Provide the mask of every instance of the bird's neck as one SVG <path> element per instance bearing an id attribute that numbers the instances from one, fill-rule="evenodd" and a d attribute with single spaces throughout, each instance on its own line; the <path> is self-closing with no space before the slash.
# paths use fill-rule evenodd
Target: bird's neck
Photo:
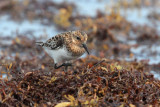
<path id="1" fill-rule="evenodd" d="M 68 44 L 68 46 L 66 47 L 69 52 L 74 56 L 80 56 L 85 52 L 84 48 L 78 46 L 74 44 Z"/>

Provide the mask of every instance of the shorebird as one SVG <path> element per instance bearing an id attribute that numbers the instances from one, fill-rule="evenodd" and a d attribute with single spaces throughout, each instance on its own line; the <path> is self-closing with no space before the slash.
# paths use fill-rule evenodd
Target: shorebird
<path id="1" fill-rule="evenodd" d="M 71 31 L 59 34 L 51 38 L 45 42 L 37 42 L 35 43 L 42 47 L 44 48 L 44 49 L 48 54 L 48 55 L 52 57 L 54 61 L 54 68 L 57 69 L 63 66 L 65 66 L 65 70 L 66 68 L 67 70 L 68 66 L 72 66 L 72 64 L 68 62 L 68 61 L 76 59 L 81 56 L 86 52 L 89 54 L 89 52 L 86 43 L 88 38 L 86 33 L 78 30 L 79 31 Z M 60 65 L 57 64 L 60 63 L 62 62 L 62 64 Z"/>

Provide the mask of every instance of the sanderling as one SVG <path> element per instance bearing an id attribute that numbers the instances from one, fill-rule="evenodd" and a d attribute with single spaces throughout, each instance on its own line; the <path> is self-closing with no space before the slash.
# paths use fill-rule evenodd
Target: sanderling
<path id="1" fill-rule="evenodd" d="M 38 43 L 38 45 L 43 47 L 46 52 L 53 58 L 54 62 L 54 68 L 57 69 L 63 66 L 67 69 L 67 67 L 72 65 L 73 64 L 67 62 L 74 59 L 75 59 L 79 57 L 85 53 L 85 50 L 89 55 L 89 53 L 88 49 L 86 45 L 87 39 L 87 34 L 85 32 L 79 31 L 71 31 L 63 33 L 62 33 L 55 36 L 51 38 L 45 42 L 36 42 L 37 45 Z M 58 66 L 56 65 L 59 63 L 62 62 L 62 64 Z"/>

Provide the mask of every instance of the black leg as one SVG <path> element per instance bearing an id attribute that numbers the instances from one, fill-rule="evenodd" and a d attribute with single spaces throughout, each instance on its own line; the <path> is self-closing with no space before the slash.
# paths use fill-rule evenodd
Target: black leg
<path id="1" fill-rule="evenodd" d="M 61 65 L 66 66 L 72 66 L 72 64 L 70 63 L 64 63 Z"/>
<path id="2" fill-rule="evenodd" d="M 54 66 L 55 69 L 58 69 L 63 66 L 63 64 L 58 66 L 57 65 L 56 63 Z"/>
<path id="3" fill-rule="evenodd" d="M 67 72 L 68 68 L 68 66 L 65 66 L 64 71 Z"/>
<path id="4" fill-rule="evenodd" d="M 54 68 L 57 69 L 62 68 L 60 67 L 65 66 L 65 70 L 66 68 L 67 70 L 68 66 L 72 66 L 72 64 L 70 63 L 64 63 L 58 66 L 57 65 L 56 63 L 54 66 Z"/>
<path id="5" fill-rule="evenodd" d="M 65 68 L 64 71 L 67 72 L 68 68 L 68 66 L 72 66 L 72 64 L 70 63 L 66 63 L 64 64 Z"/>

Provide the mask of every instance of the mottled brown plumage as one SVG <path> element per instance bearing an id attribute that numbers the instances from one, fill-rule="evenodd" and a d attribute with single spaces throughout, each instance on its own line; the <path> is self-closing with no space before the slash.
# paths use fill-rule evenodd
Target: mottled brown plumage
<path id="1" fill-rule="evenodd" d="M 54 60 L 55 64 L 60 63 L 58 62 L 63 62 L 78 58 L 79 57 L 85 53 L 86 50 L 88 54 L 89 54 L 88 50 L 86 46 L 87 38 L 87 34 L 85 32 L 79 31 L 71 31 L 63 33 L 62 33 L 55 36 L 46 41 L 45 43 L 41 42 L 36 42 L 41 46 L 45 49 L 45 50 Z"/>

